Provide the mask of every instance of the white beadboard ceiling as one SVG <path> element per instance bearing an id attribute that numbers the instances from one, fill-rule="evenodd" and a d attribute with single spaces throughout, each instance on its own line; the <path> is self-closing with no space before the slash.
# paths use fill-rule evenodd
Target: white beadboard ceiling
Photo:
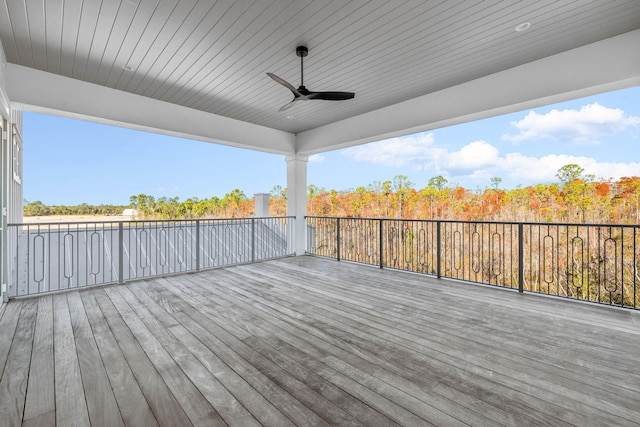
<path id="1" fill-rule="evenodd" d="M 0 0 L 0 38 L 8 63 L 14 64 L 278 130 L 296 134 L 351 118 L 589 44 L 640 29 L 640 0 L 542 0 L 538 1 L 488 0 L 353 0 L 347 1 L 303 0 Z M 293 98 L 290 92 L 264 74 L 271 71 L 296 86 L 300 84 L 300 60 L 295 54 L 296 45 L 307 45 L 310 53 L 305 60 L 304 84 L 311 90 L 355 91 L 355 99 L 341 102 L 321 101 L 299 102 L 285 113 L 277 110 Z M 518 33 L 514 28 L 524 22 L 532 23 L 529 29 Z"/>

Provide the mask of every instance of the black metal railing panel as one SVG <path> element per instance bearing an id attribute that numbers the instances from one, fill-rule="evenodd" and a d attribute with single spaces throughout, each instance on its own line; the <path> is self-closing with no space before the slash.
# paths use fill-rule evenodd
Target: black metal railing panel
<path id="1" fill-rule="evenodd" d="M 269 217 L 267 218 L 113 222 L 29 224 L 9 224 L 12 244 L 9 251 L 11 270 L 9 288 L 9 297 L 14 297 L 124 281 L 200 270 L 287 256 L 294 253 L 294 217 Z"/>
<path id="2" fill-rule="evenodd" d="M 307 222 L 307 237 L 306 241 L 308 253 L 314 254 L 327 257 L 341 259 L 338 250 L 338 233 L 340 218 L 326 217 L 308 217 Z"/>
<path id="3" fill-rule="evenodd" d="M 432 222 L 409 220 L 379 220 L 382 236 L 377 247 L 383 248 L 381 257 L 383 261 L 381 267 L 398 269 L 437 275 L 437 248 L 436 244 L 437 224 Z"/>
<path id="4" fill-rule="evenodd" d="M 640 308 L 638 288 L 640 281 L 640 235 L 638 226 L 614 225 L 535 224 L 525 224 L 523 235 L 524 244 L 523 265 L 523 285 L 525 290 L 553 295 L 626 307 Z"/>
<path id="5" fill-rule="evenodd" d="M 533 292 L 636 309 L 640 308 L 640 226 L 618 225 L 549 224 L 492 222 L 314 217 L 308 217 L 307 251 L 311 254 L 431 275 L 435 276 L 517 289 L 522 292 Z"/>
<path id="6" fill-rule="evenodd" d="M 441 245 L 442 251 L 441 260 L 441 276 L 454 279 L 513 288 L 518 288 L 518 224 L 481 222 L 448 222 L 441 222 Z"/>
<path id="7" fill-rule="evenodd" d="M 380 261 L 379 252 L 377 247 L 377 243 L 380 237 L 379 221 L 375 221 L 352 218 L 341 219 L 340 237 L 341 237 L 339 246 L 341 258 L 345 260 L 354 261 L 367 264 L 378 265 Z"/>

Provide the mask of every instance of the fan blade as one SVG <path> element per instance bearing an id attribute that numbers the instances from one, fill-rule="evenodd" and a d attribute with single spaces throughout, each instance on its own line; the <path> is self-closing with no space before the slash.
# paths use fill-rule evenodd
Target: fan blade
<path id="1" fill-rule="evenodd" d="M 329 91 L 327 92 L 311 92 L 308 96 L 307 94 L 308 99 L 315 99 L 336 101 L 345 100 L 354 98 L 355 93 L 349 92 L 334 92 Z"/>
<path id="2" fill-rule="evenodd" d="M 296 97 L 302 96 L 294 86 L 289 83 L 285 80 L 272 73 L 266 73 L 267 75 L 275 81 L 289 89 L 294 95 Z"/>
<path id="3" fill-rule="evenodd" d="M 292 101 L 282 106 L 279 110 L 279 112 L 281 112 L 287 110 L 293 106 L 296 101 L 300 99 L 301 98 L 295 98 Z"/>

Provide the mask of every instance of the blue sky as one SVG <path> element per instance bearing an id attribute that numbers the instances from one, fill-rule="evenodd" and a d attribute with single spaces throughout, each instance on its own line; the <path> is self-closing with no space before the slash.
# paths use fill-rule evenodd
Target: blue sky
<path id="1" fill-rule="evenodd" d="M 416 188 L 423 188 L 431 177 L 441 175 L 451 182 L 473 190 L 490 186 L 492 177 L 500 177 L 502 188 L 556 182 L 555 174 L 560 167 L 570 163 L 579 164 L 588 173 L 604 179 L 635 175 L 640 177 L 640 86 L 618 91 L 408 136 L 311 156 L 308 168 L 308 183 L 327 189 L 343 190 L 390 179 L 399 174 L 407 175 Z M 283 156 L 251 151 L 40 114 L 25 112 L 23 124 L 23 178 L 25 199 L 30 202 L 39 200 L 46 204 L 127 204 L 131 195 L 142 193 L 159 197 L 199 198 L 220 197 L 238 187 L 249 196 L 261 192 L 269 192 L 275 185 L 286 186 L 286 164 Z"/>

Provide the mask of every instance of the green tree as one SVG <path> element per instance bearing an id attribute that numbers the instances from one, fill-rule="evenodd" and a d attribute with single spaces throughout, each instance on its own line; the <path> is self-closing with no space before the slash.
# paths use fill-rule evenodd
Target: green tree
<path id="1" fill-rule="evenodd" d="M 576 164 L 568 164 L 559 169 L 556 175 L 562 183 L 562 189 L 565 194 L 565 200 L 569 206 L 577 209 L 576 215 L 580 216 L 581 223 L 586 223 L 587 212 L 595 205 L 595 197 L 594 193 L 595 187 L 594 183 L 595 175 L 584 174 L 584 169 Z"/>
<path id="2" fill-rule="evenodd" d="M 491 185 L 494 190 L 498 190 L 500 185 L 502 181 L 502 178 L 498 177 L 493 177 L 489 180 L 491 181 Z"/>
<path id="3" fill-rule="evenodd" d="M 287 194 L 287 189 L 279 185 L 275 185 L 271 190 L 270 193 L 272 197 L 282 197 L 286 200 Z"/>
<path id="4" fill-rule="evenodd" d="M 439 191 L 443 190 L 448 182 L 448 180 L 441 175 L 440 175 L 432 177 L 428 180 L 428 184 L 427 184 L 429 188 L 433 188 Z"/>
<path id="5" fill-rule="evenodd" d="M 405 213 L 405 207 L 410 197 L 411 192 L 413 184 L 406 175 L 399 174 L 394 177 L 392 181 L 392 188 L 394 192 L 394 204 L 397 208 L 397 218 L 403 218 Z"/>
<path id="6" fill-rule="evenodd" d="M 563 166 L 557 171 L 556 176 L 564 186 L 572 181 L 581 177 L 584 172 L 584 168 L 576 164 L 568 164 Z"/>
<path id="7" fill-rule="evenodd" d="M 228 193 L 224 196 L 220 204 L 225 208 L 227 216 L 236 217 L 241 215 L 240 209 L 241 203 L 249 200 L 243 191 L 239 189 L 235 189 Z"/>
<path id="8" fill-rule="evenodd" d="M 30 203 L 24 207 L 24 216 L 39 216 L 50 215 L 50 211 L 49 207 L 45 206 L 42 201 L 35 201 Z"/>
<path id="9" fill-rule="evenodd" d="M 309 184 L 307 187 L 307 196 L 308 200 L 310 200 L 319 195 L 325 192 L 326 192 L 326 190 L 313 184 Z"/>
<path id="10" fill-rule="evenodd" d="M 428 180 L 427 185 L 421 192 L 421 195 L 426 197 L 428 201 L 429 218 L 434 219 L 440 217 L 441 206 L 440 205 L 442 200 L 447 199 L 446 191 L 448 180 L 441 175 L 432 177 Z"/>

